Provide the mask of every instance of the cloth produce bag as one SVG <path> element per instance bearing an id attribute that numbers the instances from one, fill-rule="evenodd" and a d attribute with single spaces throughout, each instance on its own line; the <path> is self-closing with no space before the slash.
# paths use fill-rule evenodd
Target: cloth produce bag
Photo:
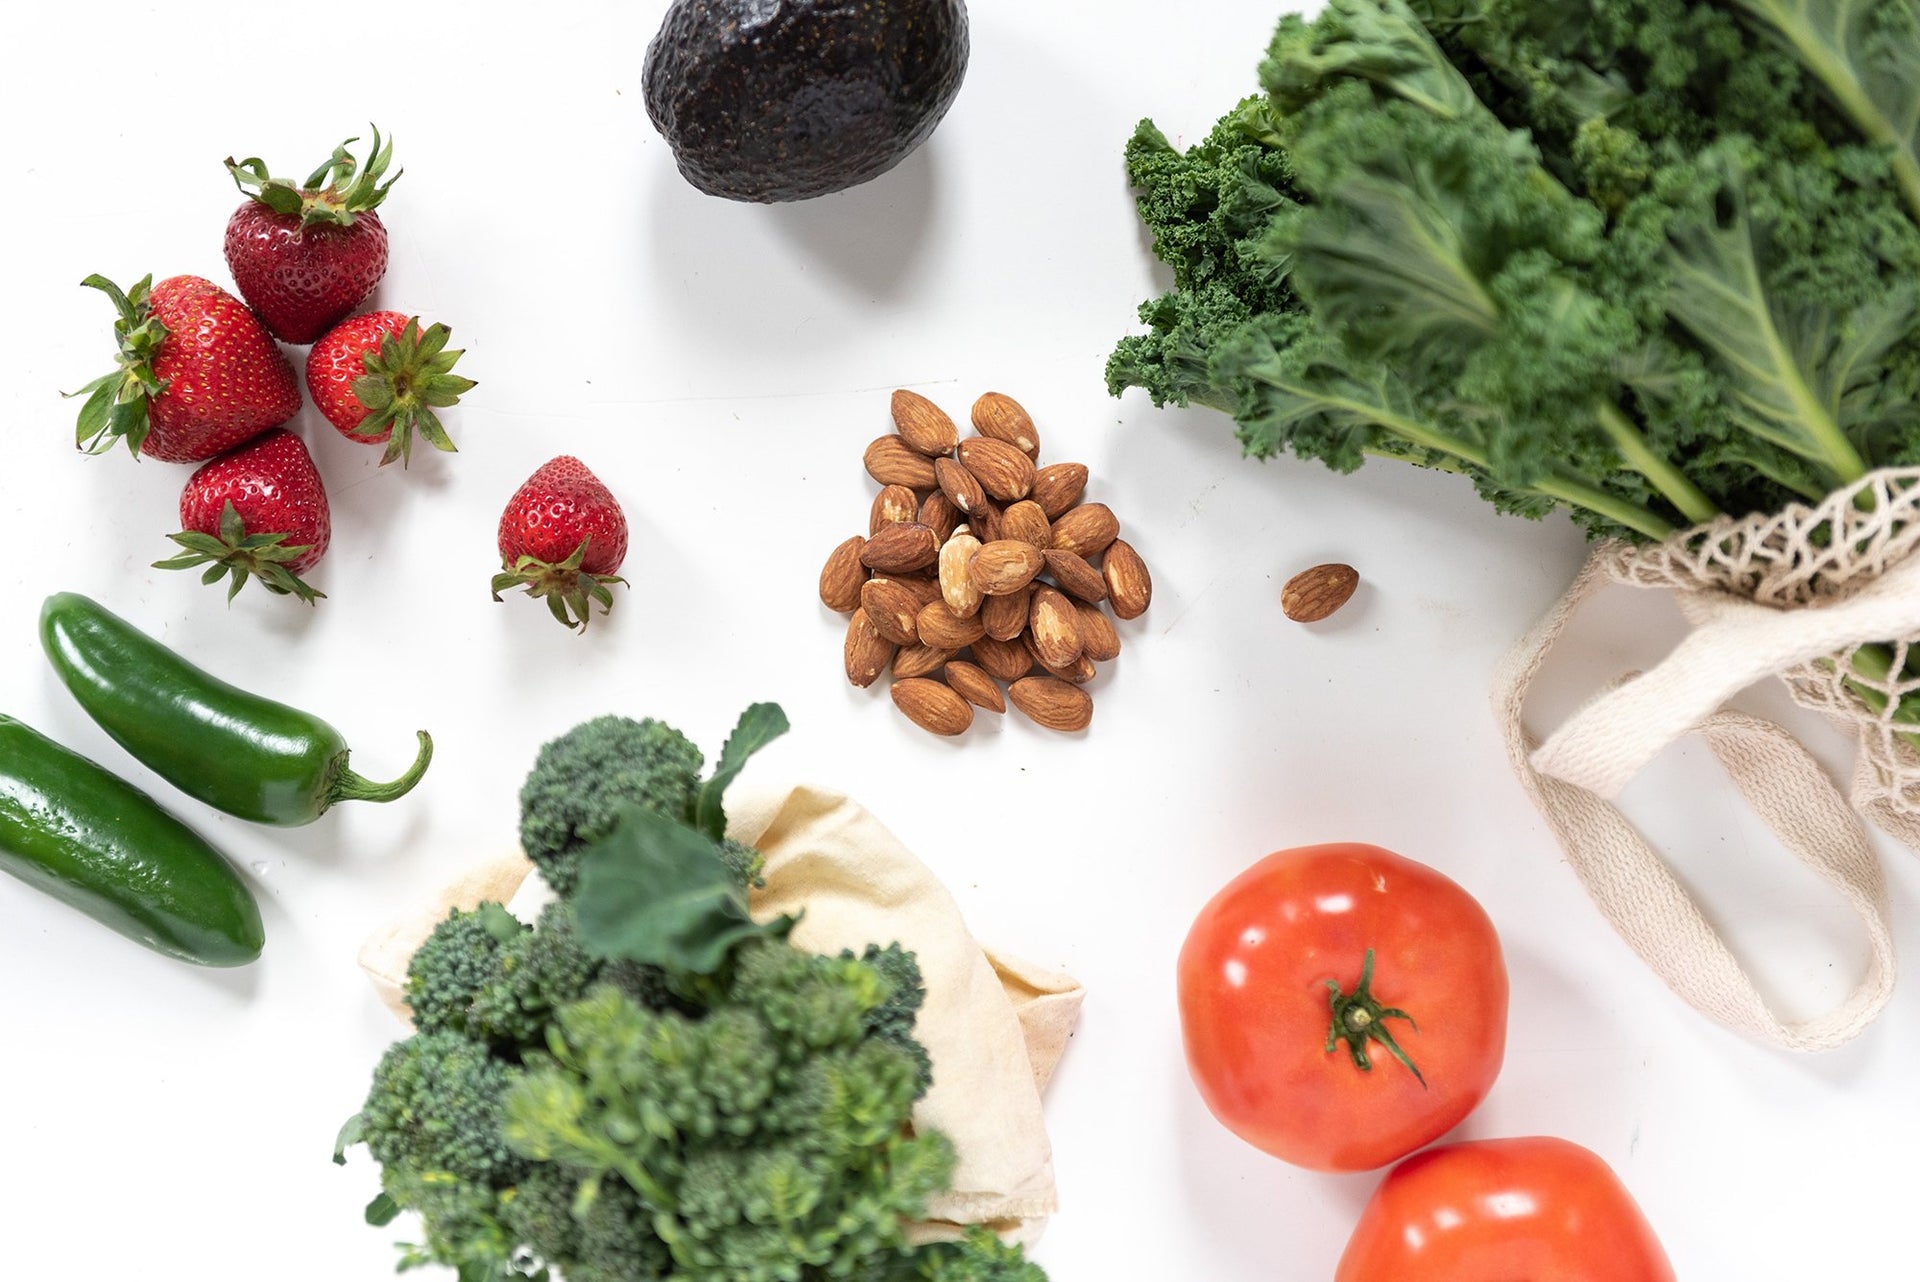
<path id="1" fill-rule="evenodd" d="M 786 913 L 802 914 L 791 940 L 799 947 L 826 954 L 896 941 L 916 953 L 928 993 L 915 1030 L 931 1056 L 935 1081 L 912 1115 L 915 1129 L 940 1131 L 953 1142 L 958 1158 L 952 1189 L 930 1200 L 926 1219 L 911 1234 L 916 1243 L 958 1236 L 966 1225 L 984 1224 L 1017 1241 L 1033 1241 L 1058 1202 L 1040 1099 L 1072 1033 L 1085 992 L 1075 979 L 982 947 L 969 933 L 954 900 L 932 873 L 865 809 L 838 793 L 804 786 L 759 794 L 740 787 L 730 799 L 729 835 L 758 849 L 765 855 L 764 887 L 752 892 L 752 912 L 761 921 Z M 494 899 L 529 921 L 551 894 L 528 860 L 517 853 L 472 870 L 448 886 L 431 906 L 369 939 L 360 958 L 385 1003 L 405 1019 L 404 977 L 411 954 L 450 910 Z"/>
<path id="2" fill-rule="evenodd" d="M 1920 649 L 1920 468 L 1883 469 L 1817 503 L 1744 518 L 1722 517 L 1655 545 L 1601 544 L 1567 593 L 1506 657 L 1493 694 L 1513 768 L 1602 912 L 1637 953 L 1688 1003 L 1725 1024 L 1780 1047 L 1811 1051 L 1838 1047 L 1862 1032 L 1886 1005 L 1895 979 L 1895 960 L 1883 870 L 1862 823 L 1865 817 L 1908 846 L 1920 850 L 1920 755 L 1902 735 L 1920 728 L 1893 715 L 1903 695 L 1920 699 L 1920 679 L 1904 671 L 1909 651 Z M 1701 733 L 1744 797 L 1793 854 L 1838 891 L 1861 920 L 1872 950 L 1867 972 L 1851 995 L 1831 1011 L 1797 1023 L 1780 1018 L 1670 869 L 1610 801 L 1671 742 Z M 1694 630 L 1651 672 L 1627 674 L 1541 742 L 1527 733 L 1521 715 L 1531 684 L 1582 603 L 1611 582 L 1672 592 Z M 1781 726 L 1722 707 L 1733 694 L 1770 675 L 1783 678 L 1795 702 L 1833 719 L 1858 745 L 1850 796 L 1845 797 L 1805 748 Z"/>

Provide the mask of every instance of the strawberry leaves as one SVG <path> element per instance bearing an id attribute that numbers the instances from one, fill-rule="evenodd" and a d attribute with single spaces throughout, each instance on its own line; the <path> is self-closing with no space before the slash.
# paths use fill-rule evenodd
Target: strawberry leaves
<path id="1" fill-rule="evenodd" d="M 616 575 L 595 575 L 581 569 L 592 538 L 582 540 L 569 557 L 557 564 L 543 561 L 531 555 L 521 555 L 507 568 L 493 577 L 491 585 L 492 600 L 502 601 L 501 592 L 524 586 L 528 595 L 544 600 L 555 619 L 569 628 L 584 631 L 589 621 L 592 603 L 599 603 L 603 615 L 612 607 L 611 584 L 626 584 L 626 579 Z"/>
<path id="2" fill-rule="evenodd" d="M 223 505 L 218 536 L 195 530 L 183 530 L 168 537 L 185 550 L 172 558 L 153 563 L 154 568 L 173 569 L 204 568 L 201 581 L 208 586 L 230 577 L 227 596 L 230 602 L 250 578 L 257 578 L 268 591 L 281 595 L 291 595 L 310 605 L 326 595 L 299 578 L 288 566 L 310 550 L 310 545 L 287 545 L 287 533 L 247 533 L 244 521 L 231 499 Z"/>
<path id="3" fill-rule="evenodd" d="M 379 130 L 370 125 L 372 140 L 364 169 L 347 148 L 359 140 L 349 137 L 302 183 L 274 177 L 260 156 L 238 161 L 228 157 L 224 163 L 240 191 L 279 214 L 299 217 L 302 226 L 317 224 L 352 226 L 357 213 L 372 210 L 382 203 L 403 169 L 385 177 L 392 158 L 392 139 L 382 140 Z"/>
<path id="4" fill-rule="evenodd" d="M 114 329 L 118 347 L 115 372 L 99 377 L 68 396 L 85 396 L 77 421 L 76 445 L 90 455 L 109 451 L 117 441 L 124 440 L 137 458 L 150 429 L 149 400 L 165 392 L 168 382 L 155 374 L 151 363 L 170 330 L 150 312 L 151 273 L 125 292 L 103 275 L 91 274 L 80 283 L 103 292 L 113 301 L 117 312 Z"/>
<path id="5" fill-rule="evenodd" d="M 353 395 L 369 412 L 350 434 L 375 440 L 388 433 L 382 467 L 398 458 L 407 467 L 415 431 L 438 451 L 457 452 L 435 411 L 458 403 L 460 396 L 477 385 L 475 381 L 451 372 L 465 349 L 445 350 L 451 334 L 446 324 L 436 323 L 423 330 L 417 317 L 409 319 L 399 335 L 383 335 L 377 347 L 362 354 L 365 373 L 352 382 Z"/>

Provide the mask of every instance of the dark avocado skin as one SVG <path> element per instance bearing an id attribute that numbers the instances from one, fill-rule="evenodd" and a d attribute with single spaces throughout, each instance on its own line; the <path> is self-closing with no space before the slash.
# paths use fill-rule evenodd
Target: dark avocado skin
<path id="1" fill-rule="evenodd" d="M 963 0 L 676 0 L 647 51 L 644 79 L 646 106 L 688 181 L 702 192 L 737 200 L 771 202 L 807 199 L 865 183 L 897 165 L 929 136 L 946 112 L 962 82 L 969 53 L 967 17 Z"/>

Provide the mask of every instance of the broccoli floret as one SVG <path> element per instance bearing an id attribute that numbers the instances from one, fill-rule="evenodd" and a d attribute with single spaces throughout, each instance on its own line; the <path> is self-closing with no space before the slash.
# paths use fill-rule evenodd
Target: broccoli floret
<path id="1" fill-rule="evenodd" d="M 699 748 L 678 731 L 660 721 L 602 715 L 575 728 L 542 748 L 520 794 L 522 848 L 559 896 L 569 896 L 576 885 L 578 858 L 588 846 L 611 831 L 619 806 L 631 803 L 681 821 L 690 819 L 705 760 Z"/>
<path id="2" fill-rule="evenodd" d="M 1007 1243 L 985 1228 L 974 1227 L 961 1241 L 928 1246 L 913 1252 L 910 1258 L 914 1269 L 907 1277 L 923 1282 L 1046 1282 L 1046 1273 L 1027 1259 L 1019 1246 Z"/>
<path id="3" fill-rule="evenodd" d="M 406 997 L 416 1028 L 423 1032 L 450 1030 L 466 1033 L 476 996 L 497 976 L 504 935 L 516 934 L 524 929 L 498 904 L 484 904 L 472 911 L 453 910 L 434 930 L 409 961 Z"/>
<path id="4" fill-rule="evenodd" d="M 925 1093 L 932 1083 L 932 1065 L 927 1049 L 913 1036 L 917 1015 L 926 998 L 923 976 L 914 954 L 895 942 L 884 948 L 869 944 L 860 959 L 874 968 L 889 985 L 889 995 L 882 1003 L 868 1012 L 866 1022 L 868 1036 L 904 1050 L 914 1061 L 918 1085 L 917 1098 Z M 852 957 L 849 950 L 842 955 Z"/>
<path id="5" fill-rule="evenodd" d="M 598 976 L 602 965 L 586 953 L 579 942 L 572 901 L 558 900 L 543 908 L 535 928 L 523 928 L 495 954 L 492 970 L 472 1000 L 469 1018 L 472 1033 L 504 1046 L 538 1044 L 552 1011 L 581 997 Z"/>
<path id="6" fill-rule="evenodd" d="M 377 1067 L 362 1114 L 364 1138 L 374 1157 L 387 1167 L 483 1184 L 511 1184 L 521 1165 L 500 1134 L 503 1096 L 520 1071 L 490 1055 L 487 1046 L 451 1031 L 423 1032 L 391 1046 Z"/>

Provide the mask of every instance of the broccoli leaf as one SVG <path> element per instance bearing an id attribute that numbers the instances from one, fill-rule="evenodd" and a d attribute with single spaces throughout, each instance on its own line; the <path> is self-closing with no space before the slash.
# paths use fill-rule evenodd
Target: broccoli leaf
<path id="1" fill-rule="evenodd" d="M 717 973 L 738 944 L 755 937 L 784 935 L 793 922 L 788 918 L 764 926 L 751 920 L 744 891 L 731 874 L 714 839 L 700 831 L 635 805 L 622 807 L 612 831 L 581 859 L 579 889 L 575 897 L 579 935 L 588 952 L 702 976 Z"/>
<path id="2" fill-rule="evenodd" d="M 698 827 L 717 841 L 725 835 L 725 817 L 722 803 L 724 792 L 738 776 L 752 756 L 790 728 L 788 720 L 779 705 L 772 703 L 756 703 L 745 711 L 724 746 L 712 776 L 700 787 L 695 804 L 695 822 Z"/>

